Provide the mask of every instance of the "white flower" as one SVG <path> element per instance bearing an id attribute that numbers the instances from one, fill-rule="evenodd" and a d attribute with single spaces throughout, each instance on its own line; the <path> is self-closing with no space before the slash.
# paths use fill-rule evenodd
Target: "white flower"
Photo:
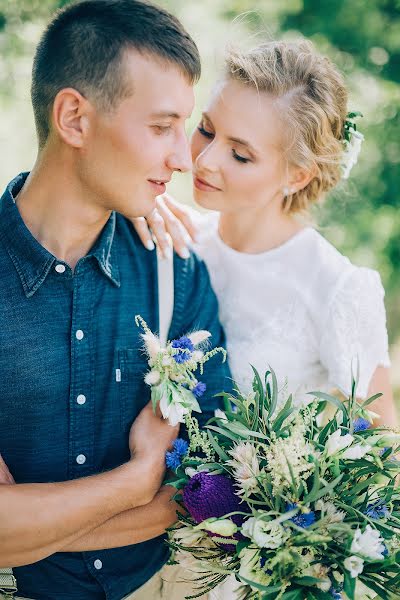
<path id="1" fill-rule="evenodd" d="M 260 474 L 260 470 L 259 465 L 256 448 L 251 443 L 245 442 L 241 442 L 228 452 L 234 459 L 227 462 L 234 470 L 233 474 L 242 489 L 239 493 L 250 493 L 256 490 L 258 486 L 258 482 L 257 478 Z"/>
<path id="2" fill-rule="evenodd" d="M 148 372 L 145 377 L 144 379 L 146 384 L 151 386 L 152 385 L 156 385 L 159 383 L 160 379 L 160 372 L 156 370 L 151 370 L 153 371 Z"/>
<path id="3" fill-rule="evenodd" d="M 338 510 L 332 502 L 323 500 L 324 499 L 319 499 L 315 504 L 315 509 L 321 511 L 327 523 L 336 523 L 343 522 L 345 517 L 345 512 Z"/>
<path id="4" fill-rule="evenodd" d="M 331 456 L 350 446 L 354 439 L 353 435 L 347 434 L 341 437 L 341 431 L 342 430 L 338 429 L 329 436 L 326 445 L 327 455 Z"/>
<path id="5" fill-rule="evenodd" d="M 230 537 L 234 535 L 238 530 L 237 526 L 230 519 L 226 518 L 227 519 L 208 519 L 203 521 L 194 528 L 204 530 L 225 537 Z"/>
<path id="6" fill-rule="evenodd" d="M 185 470 L 185 474 L 189 477 L 191 478 L 195 475 L 197 474 L 197 470 L 191 467 L 187 467 Z"/>
<path id="7" fill-rule="evenodd" d="M 147 352 L 150 358 L 153 358 L 162 350 L 159 338 L 152 333 L 150 332 L 141 335 L 144 340 Z"/>
<path id="8" fill-rule="evenodd" d="M 174 531 L 172 536 L 175 541 L 179 544 L 186 547 L 197 546 L 206 538 L 208 537 L 204 531 L 195 529 L 192 527 L 184 526 Z"/>
<path id="9" fill-rule="evenodd" d="M 357 163 L 362 143 L 365 137 L 360 132 L 350 129 L 351 137 L 349 141 L 345 141 L 345 148 L 343 153 L 342 162 L 342 175 L 343 179 L 347 179 L 353 166 Z"/>
<path id="10" fill-rule="evenodd" d="M 225 421 L 227 420 L 227 416 L 226 416 L 225 412 L 219 409 L 215 409 L 214 414 L 215 417 Z"/>
<path id="11" fill-rule="evenodd" d="M 196 362 L 198 362 L 203 358 L 204 354 L 203 352 L 199 350 L 195 350 L 192 354 L 192 359 Z"/>
<path id="12" fill-rule="evenodd" d="M 166 354 L 165 354 L 162 359 L 162 366 L 166 367 L 172 365 L 174 361 L 173 362 L 173 358 L 170 355 Z"/>
<path id="13" fill-rule="evenodd" d="M 169 402 L 168 395 L 164 394 L 160 400 L 159 405 L 162 415 L 164 419 L 168 419 L 171 426 L 175 426 L 179 423 L 184 423 L 185 421 L 184 416 L 189 413 L 189 409 L 176 402 Z"/>
<path id="14" fill-rule="evenodd" d="M 304 571 L 303 569 L 302 575 L 308 576 L 320 579 L 320 582 L 315 584 L 317 588 L 321 589 L 323 591 L 328 592 L 330 589 L 332 584 L 330 578 L 326 575 L 328 575 L 329 569 L 320 563 L 310 564 Z"/>
<path id="15" fill-rule="evenodd" d="M 357 444 L 349 448 L 343 453 L 342 458 L 347 459 L 359 459 L 363 458 L 371 449 L 371 446 L 367 445 Z"/>
<path id="16" fill-rule="evenodd" d="M 240 562 L 239 577 L 242 577 L 247 580 L 253 581 L 260 580 L 263 576 L 263 571 L 259 568 L 260 558 L 260 550 L 252 548 L 243 548 L 239 555 Z"/>
<path id="17" fill-rule="evenodd" d="M 378 531 L 374 529 L 368 524 L 363 534 L 359 528 L 355 532 L 351 548 L 351 552 L 359 554 L 366 558 L 373 560 L 379 560 L 384 558 L 383 554 L 385 550 L 385 547 L 382 539 Z"/>
<path id="18" fill-rule="evenodd" d="M 242 525 L 242 534 L 252 539 L 260 548 L 263 547 L 271 549 L 275 549 L 283 545 L 288 538 L 290 536 L 280 524 L 272 524 L 269 522 L 251 517 Z"/>
<path id="19" fill-rule="evenodd" d="M 256 458 L 256 450 L 254 446 L 250 443 L 246 442 L 241 442 L 234 447 L 229 453 L 233 458 L 236 462 L 251 465 L 255 456 Z"/>
<path id="20" fill-rule="evenodd" d="M 211 336 L 211 333 L 205 330 L 199 330 L 199 331 L 191 333 L 191 334 L 187 336 L 191 341 L 194 346 L 196 346 L 200 344 L 206 340 Z"/>
<path id="21" fill-rule="evenodd" d="M 349 571 L 352 578 L 355 578 L 362 573 L 364 566 L 364 562 L 360 557 L 356 556 L 351 556 L 347 558 L 346 558 L 344 562 L 344 567 Z"/>

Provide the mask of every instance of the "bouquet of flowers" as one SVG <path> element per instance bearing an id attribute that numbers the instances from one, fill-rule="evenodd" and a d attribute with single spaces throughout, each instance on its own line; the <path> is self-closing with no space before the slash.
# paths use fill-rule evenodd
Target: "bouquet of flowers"
<path id="1" fill-rule="evenodd" d="M 233 397 L 223 394 L 226 412 L 218 411 L 205 430 L 200 430 L 195 418 L 186 415 L 190 442 L 176 440 L 174 451 L 167 456 L 167 465 L 175 470 L 171 484 L 177 488 L 176 498 L 183 508 L 176 525 L 169 530 L 169 544 L 172 550 L 172 562 L 182 564 L 193 573 L 198 584 L 198 594 L 189 597 L 195 598 L 211 590 L 232 574 L 239 583 L 237 597 L 246 600 L 338 600 L 345 597 L 354 600 L 356 583 L 361 581 L 370 593 L 384 599 L 400 598 L 400 492 L 395 482 L 400 472 L 400 463 L 394 458 L 400 447 L 400 434 L 388 428 L 371 428 L 372 415 L 367 407 L 379 394 L 358 405 L 355 395 L 356 382 L 350 399 L 344 401 L 324 393 L 312 392 L 307 406 L 296 409 L 290 396 L 284 405 L 279 403 L 276 376 L 268 370 L 263 381 L 254 370 L 253 391 L 245 397 L 237 390 Z M 320 415 L 328 403 L 334 406 L 334 416 L 322 425 Z"/>
<path id="2" fill-rule="evenodd" d="M 154 409 L 159 405 L 163 417 L 168 420 L 172 426 L 185 422 L 185 416 L 194 412 L 201 412 L 198 400 L 204 393 L 206 389 L 206 384 L 196 379 L 195 372 L 199 369 L 202 376 L 204 364 L 217 353 L 222 353 L 224 362 L 226 358 L 226 350 L 218 347 L 206 352 L 207 341 L 211 335 L 208 331 L 202 330 L 191 333 L 178 339 L 167 342 L 166 347 L 162 346 L 160 340 L 149 328 L 141 316 L 137 315 L 135 319 L 137 326 L 142 326 L 144 333 L 142 334 L 148 359 L 150 370 L 145 377 L 145 382 L 151 386 L 151 397 Z"/>

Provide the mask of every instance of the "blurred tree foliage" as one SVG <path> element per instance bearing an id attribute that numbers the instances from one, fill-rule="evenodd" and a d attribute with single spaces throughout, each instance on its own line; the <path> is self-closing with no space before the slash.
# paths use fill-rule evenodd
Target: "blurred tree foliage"
<path id="1" fill-rule="evenodd" d="M 359 110 L 365 115 L 358 125 L 366 137 L 359 164 L 354 170 L 352 178 L 332 195 L 316 217 L 327 235 L 341 251 L 347 254 L 357 263 L 374 267 L 380 271 L 386 291 L 389 326 L 392 343 L 400 337 L 400 122 L 400 0 L 280 0 L 202 0 L 202 18 L 210 23 L 215 18 L 227 24 L 235 18 L 247 27 L 249 39 L 255 43 L 277 36 L 290 38 L 302 35 L 311 39 L 321 51 L 329 55 L 345 74 L 349 85 L 351 101 L 349 108 Z M 38 34 L 30 34 L 30 28 L 43 27 L 43 21 L 55 9 L 68 3 L 68 0 L 0 0 L 0 97 L 12 99 L 17 76 L 15 72 L 15 59 L 26 54 L 31 56 Z M 195 0 L 159 0 L 160 4 L 170 9 L 187 23 L 184 17 L 196 10 L 196 20 L 200 4 Z"/>

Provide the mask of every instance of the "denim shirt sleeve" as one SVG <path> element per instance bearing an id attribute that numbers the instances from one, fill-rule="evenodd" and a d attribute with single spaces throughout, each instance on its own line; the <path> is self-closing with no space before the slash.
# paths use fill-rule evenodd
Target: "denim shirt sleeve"
<path id="1" fill-rule="evenodd" d="M 175 271 L 175 301 L 173 321 L 170 333 L 170 339 L 198 330 L 208 330 L 211 334 L 210 342 L 212 348 L 219 346 L 226 348 L 225 334 L 219 320 L 218 313 L 218 302 L 211 285 L 207 268 L 204 262 L 194 254 L 185 261 L 176 256 L 174 261 Z M 233 384 L 228 361 L 223 362 L 222 354 L 218 354 L 206 362 L 201 380 L 207 385 L 206 391 L 200 402 L 203 413 L 196 415 L 201 425 L 213 416 L 215 408 L 222 408 L 221 398 L 214 395 L 223 392 L 231 392 Z"/>

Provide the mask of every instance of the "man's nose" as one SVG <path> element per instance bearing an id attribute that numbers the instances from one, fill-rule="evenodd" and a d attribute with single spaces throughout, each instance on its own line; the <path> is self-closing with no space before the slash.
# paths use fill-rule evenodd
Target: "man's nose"
<path id="1" fill-rule="evenodd" d="M 185 172 L 192 170 L 192 161 L 190 148 L 189 141 L 185 135 L 184 138 L 177 144 L 175 146 L 168 158 L 168 167 L 172 170 L 176 171 Z"/>

